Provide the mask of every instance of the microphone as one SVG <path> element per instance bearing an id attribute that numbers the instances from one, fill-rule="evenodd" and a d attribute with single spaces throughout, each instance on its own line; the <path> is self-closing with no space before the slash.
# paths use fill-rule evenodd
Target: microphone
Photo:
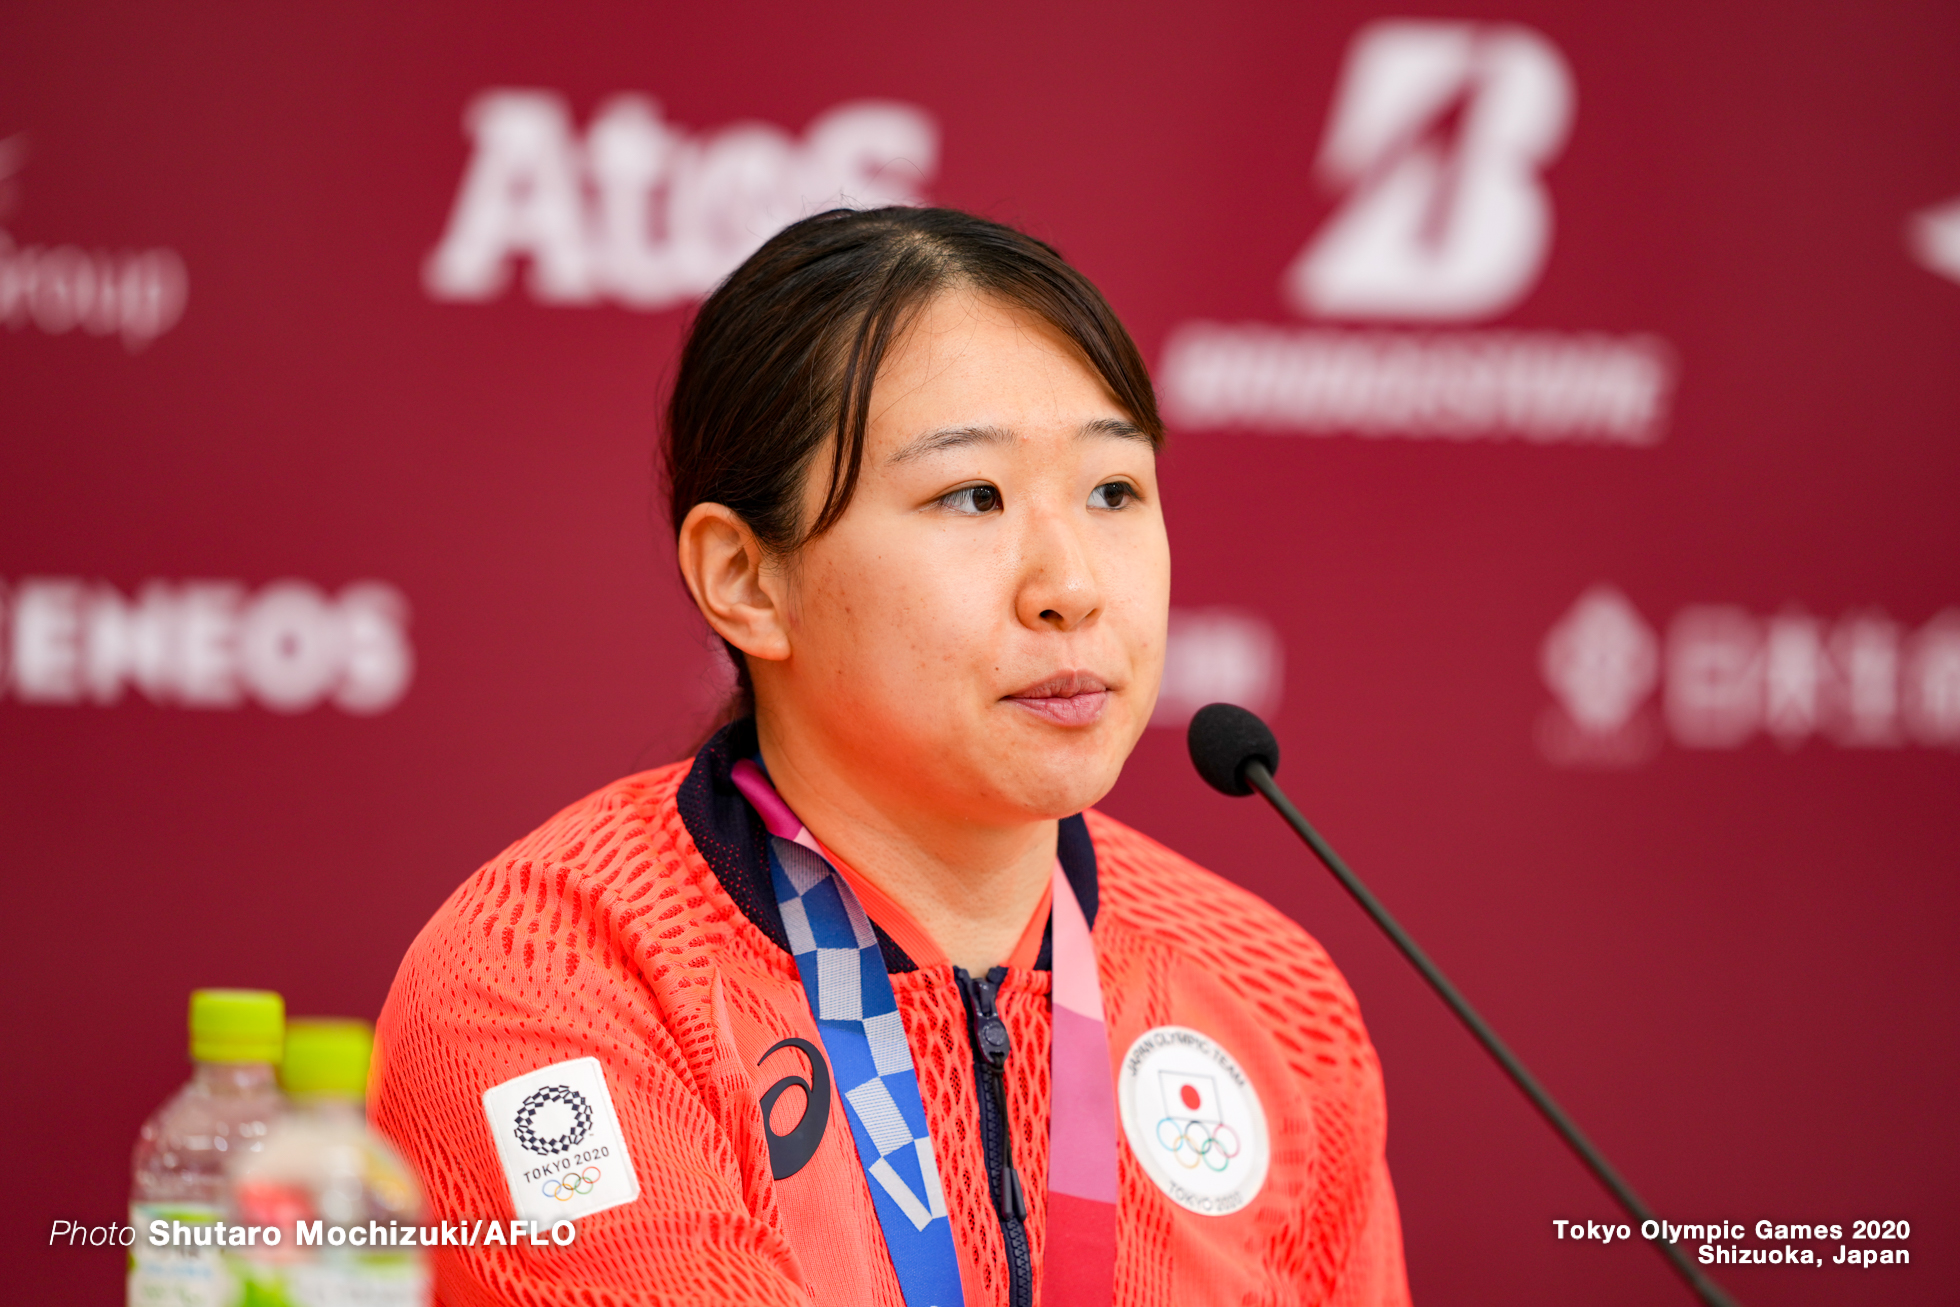
<path id="1" fill-rule="evenodd" d="M 1502 1040 L 1281 791 L 1273 778 L 1279 759 L 1278 743 L 1270 728 L 1256 714 L 1236 705 L 1216 702 L 1197 711 L 1189 725 L 1187 743 L 1194 766 L 1209 785 L 1227 795 L 1242 797 L 1257 791 L 1270 803 L 1389 938 L 1623 1209 L 1642 1224 L 1658 1219 Z M 1740 1307 L 1718 1284 L 1699 1270 L 1675 1244 L 1657 1236 L 1650 1241 L 1707 1307 Z"/>

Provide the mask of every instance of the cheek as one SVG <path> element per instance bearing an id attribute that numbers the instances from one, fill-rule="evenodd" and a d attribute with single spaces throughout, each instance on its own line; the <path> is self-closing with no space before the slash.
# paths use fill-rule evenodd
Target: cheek
<path id="1" fill-rule="evenodd" d="M 1170 559 L 1167 539 L 1159 532 L 1142 535 L 1112 552 L 1108 583 L 1110 612 L 1115 616 L 1134 654 L 1143 655 L 1146 651 L 1160 661 L 1166 636 L 1170 590 Z"/>
<path id="2" fill-rule="evenodd" d="M 991 657 L 999 645 L 993 630 L 999 580 L 980 558 L 955 559 L 929 547 L 893 550 L 838 550 L 805 573 L 804 601 L 798 605 L 799 652 L 822 666 L 837 691 L 856 699 L 866 691 L 879 698 L 893 685 L 905 685 L 915 693 L 933 687 L 945 695 L 971 679 L 974 669 Z"/>

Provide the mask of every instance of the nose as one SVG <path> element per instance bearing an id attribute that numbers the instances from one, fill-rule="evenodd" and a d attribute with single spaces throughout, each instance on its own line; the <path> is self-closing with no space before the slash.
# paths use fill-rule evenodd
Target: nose
<path id="1" fill-rule="evenodd" d="M 1017 617 L 1025 627 L 1069 633 L 1091 622 L 1101 612 L 1101 592 L 1088 543 L 1069 513 L 1051 509 L 1027 515 L 1020 559 L 1021 578 L 1016 597 Z"/>

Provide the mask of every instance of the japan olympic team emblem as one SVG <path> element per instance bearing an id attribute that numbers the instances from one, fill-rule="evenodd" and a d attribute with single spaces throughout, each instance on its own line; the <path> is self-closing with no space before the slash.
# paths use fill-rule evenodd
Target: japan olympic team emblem
<path id="1" fill-rule="evenodd" d="M 517 1142 L 531 1152 L 547 1156 L 567 1151 L 583 1140 L 591 1129 L 593 1118 L 592 1108 L 584 1096 L 568 1085 L 552 1085 L 538 1089 L 525 1098 L 515 1116 L 513 1134 Z M 534 1127 L 538 1113 L 552 1104 L 561 1104 L 571 1115 L 571 1122 L 560 1134 L 541 1138 Z"/>
<path id="2" fill-rule="evenodd" d="M 1243 1208 L 1261 1191 L 1271 1155 L 1263 1107 L 1250 1079 L 1229 1052 L 1205 1034 L 1184 1027 L 1164 1026 L 1144 1032 L 1125 1054 L 1118 1077 L 1118 1102 L 1126 1139 L 1145 1172 L 1164 1193 L 1186 1210 L 1220 1216 Z"/>

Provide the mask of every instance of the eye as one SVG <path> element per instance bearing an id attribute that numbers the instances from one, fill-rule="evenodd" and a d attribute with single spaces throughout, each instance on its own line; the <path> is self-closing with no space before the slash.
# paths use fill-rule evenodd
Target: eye
<path id="1" fill-rule="evenodd" d="M 996 511 L 1001 507 L 1001 495 L 998 489 L 990 485 L 982 484 L 958 489 L 942 496 L 938 502 L 957 513 L 964 515 L 981 515 Z"/>
<path id="2" fill-rule="evenodd" d="M 1095 488 L 1090 495 L 1090 505 L 1097 508 L 1120 509 L 1140 497 L 1134 486 L 1126 481 L 1118 480 L 1105 483 Z"/>

